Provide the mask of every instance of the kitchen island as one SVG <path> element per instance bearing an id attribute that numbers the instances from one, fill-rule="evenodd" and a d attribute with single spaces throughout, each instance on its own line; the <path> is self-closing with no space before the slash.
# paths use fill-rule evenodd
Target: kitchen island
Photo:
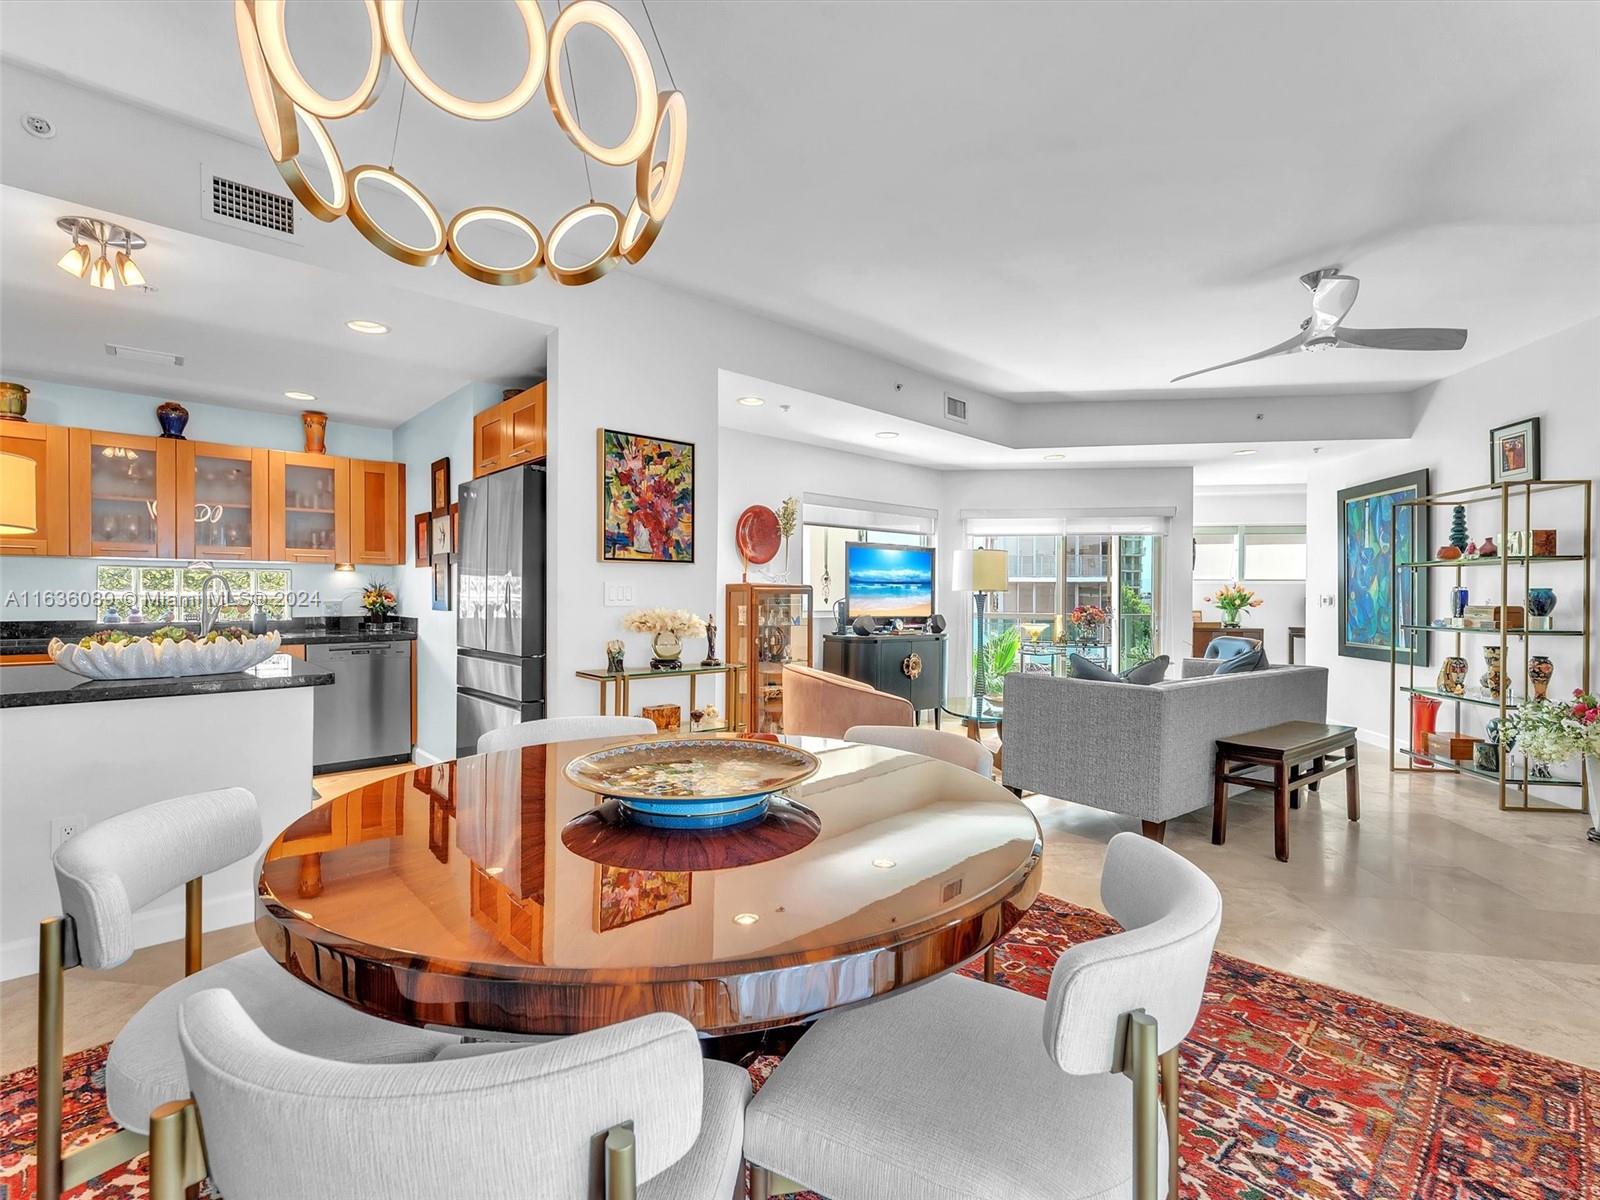
<path id="1" fill-rule="evenodd" d="M 60 911 L 50 854 L 61 834 L 159 799 L 231 786 L 248 788 L 260 804 L 264 834 L 277 830 L 312 807 L 313 689 L 333 683 L 334 674 L 281 653 L 247 672 L 171 679 L 87 680 L 53 665 L 7 666 L 0 673 L 0 843 L 0 978 L 11 978 L 37 970 L 37 922 Z M 205 924 L 208 929 L 247 923 L 253 918 L 253 862 L 245 861 L 206 879 Z M 183 934 L 183 890 L 177 889 L 141 910 L 134 919 L 137 946 L 174 940 Z"/>

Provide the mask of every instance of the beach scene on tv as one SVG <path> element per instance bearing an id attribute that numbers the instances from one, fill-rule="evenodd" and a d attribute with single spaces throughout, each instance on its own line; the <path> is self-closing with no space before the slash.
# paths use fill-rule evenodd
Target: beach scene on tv
<path id="1" fill-rule="evenodd" d="M 934 612 L 934 550 L 926 547 L 901 547 L 851 543 L 846 546 L 848 608 L 851 618 L 867 615 L 882 619 L 897 618 L 917 619 L 931 617 Z"/>

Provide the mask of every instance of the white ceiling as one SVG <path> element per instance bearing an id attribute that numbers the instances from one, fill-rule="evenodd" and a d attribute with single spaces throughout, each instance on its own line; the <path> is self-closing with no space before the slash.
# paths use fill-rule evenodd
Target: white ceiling
<path id="1" fill-rule="evenodd" d="M 394 427 L 472 380 L 513 381 L 544 375 L 548 329 L 502 313 L 448 302 L 418 291 L 384 286 L 283 258 L 101 212 L 5 186 L 0 197 L 0 358 L 9 377 L 42 378 L 148 394 L 296 412 L 313 405 L 283 396 L 288 389 L 312 393 L 317 407 L 337 419 Z M 68 213 L 111 218 L 141 232 L 151 244 L 134 257 L 156 291 L 97 290 L 53 265 L 71 243 L 54 222 Z M 105 353 L 107 342 L 178 354 L 186 360 L 181 367 L 137 362 Z M 391 326 L 386 336 L 361 336 L 344 327 L 349 319 L 375 320 Z"/>
<path id="2" fill-rule="evenodd" d="M 1359 4 L 724 3 L 681 0 L 651 10 L 692 115 L 687 180 L 663 238 L 639 270 L 660 280 L 731 300 L 998 394 L 1020 399 L 1402 390 L 1455 372 L 1600 313 L 1600 5 L 1556 2 Z M 6 55 L 257 140 L 239 74 L 230 5 L 133 1 L 63 4 L 10 0 L 1 13 Z M 543 227 L 583 197 L 582 167 L 538 100 L 505 122 L 469 126 L 410 96 L 394 161 L 448 213 L 470 202 L 499 202 L 527 212 Z M 1259 350 L 1290 335 L 1307 310 L 1297 274 L 1338 263 L 1364 283 L 1351 324 L 1467 326 L 1467 349 L 1439 355 L 1355 351 L 1268 360 L 1168 387 L 1171 376 Z M 502 2 L 422 5 L 415 42 L 439 82 L 476 97 L 502 90 L 518 72 L 514 9 Z M 331 90 L 353 76 L 364 38 L 356 5 L 298 5 L 291 10 L 290 33 L 310 80 Z M 626 122 L 614 55 L 589 37 L 575 38 L 573 64 L 586 125 L 602 137 Z M 395 72 L 377 106 L 333 130 L 347 161 L 387 162 L 401 89 Z M 594 167 L 599 195 L 623 198 L 628 174 Z M 638 0 L 615 0 L 646 34 Z"/>

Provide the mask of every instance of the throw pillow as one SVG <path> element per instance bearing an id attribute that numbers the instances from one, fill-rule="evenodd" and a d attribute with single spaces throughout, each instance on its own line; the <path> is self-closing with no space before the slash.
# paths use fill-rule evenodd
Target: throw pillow
<path id="1" fill-rule="evenodd" d="M 1077 653 L 1072 653 L 1069 657 L 1073 678 L 1084 680 L 1112 682 L 1124 682 L 1121 676 L 1105 667 Z"/>
<path id="2" fill-rule="evenodd" d="M 1163 655 L 1137 665 L 1123 675 L 1125 681 L 1132 684 L 1149 685 L 1163 681 L 1170 665 L 1170 656 Z"/>
<path id="3" fill-rule="evenodd" d="M 1235 673 L 1247 673 L 1260 669 L 1265 655 L 1259 646 L 1253 649 L 1225 660 L 1213 673 L 1214 677 Z"/>

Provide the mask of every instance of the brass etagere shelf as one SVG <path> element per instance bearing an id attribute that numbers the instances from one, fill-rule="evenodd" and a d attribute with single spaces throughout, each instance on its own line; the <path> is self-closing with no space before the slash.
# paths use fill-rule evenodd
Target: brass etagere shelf
<path id="1" fill-rule="evenodd" d="M 1455 656 L 1462 657 L 1462 637 L 1488 636 L 1499 640 L 1502 679 L 1498 695 L 1470 692 L 1460 695 L 1417 684 L 1416 671 L 1419 638 L 1411 638 L 1407 663 L 1400 663 L 1399 636 L 1390 638 L 1390 770 L 1397 772 L 1428 772 L 1438 768 L 1497 783 L 1499 808 L 1504 811 L 1586 814 L 1592 782 L 1581 757 L 1575 777 L 1540 777 L 1526 758 L 1502 750 L 1497 756 L 1497 771 L 1439 757 L 1415 746 L 1409 736 L 1404 750 L 1398 750 L 1396 723 L 1399 695 L 1418 696 L 1455 703 L 1456 730 L 1460 731 L 1464 705 L 1493 708 L 1502 722 L 1513 707 L 1510 650 L 1518 642 L 1522 650 L 1522 698 L 1530 696 L 1529 647 L 1539 638 L 1580 638 L 1582 662 L 1580 686 L 1591 691 L 1593 550 L 1592 541 L 1593 480 L 1549 480 L 1491 484 L 1432 494 L 1397 503 L 1396 507 L 1429 508 L 1497 504 L 1502 550 L 1508 533 L 1518 528 L 1531 540 L 1534 496 L 1544 493 L 1581 490 L 1583 515 L 1582 553 L 1526 554 L 1466 559 L 1413 558 L 1401 563 L 1398 545 L 1391 545 L 1391 628 L 1421 635 L 1453 635 Z M 1464 570 L 1498 568 L 1500 618 L 1495 629 L 1405 623 L 1399 609 L 1399 573 L 1453 567 L 1456 587 L 1461 587 Z M 1560 563 L 1581 563 L 1583 573 L 1581 629 L 1509 629 L 1512 588 L 1519 572 L 1525 621 L 1534 567 Z M 1531 793 L 1539 788 L 1580 789 L 1581 807 L 1536 802 Z M 1411 553 L 1417 553 L 1418 527 L 1431 528 L 1431 522 L 1413 520 Z M 1514 508 L 1520 508 L 1520 526 L 1512 526 Z M 1406 683 L 1400 683 L 1400 667 L 1407 668 Z M 1510 802 L 1511 795 L 1520 796 L 1520 803 Z M 1431 556 L 1433 547 L 1420 548 Z"/>

